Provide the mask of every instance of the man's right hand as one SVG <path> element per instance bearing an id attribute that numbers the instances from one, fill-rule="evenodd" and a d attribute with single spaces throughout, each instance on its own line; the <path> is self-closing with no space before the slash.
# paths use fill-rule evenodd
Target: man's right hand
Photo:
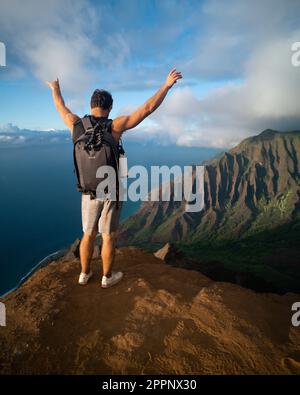
<path id="1" fill-rule="evenodd" d="M 177 80 L 182 78 L 181 72 L 177 72 L 175 67 L 169 73 L 165 82 L 159 90 L 149 99 L 143 105 L 130 115 L 125 116 L 121 116 L 114 119 L 112 125 L 112 132 L 116 134 L 115 136 L 116 140 L 120 134 L 126 130 L 134 128 L 154 111 L 156 110 L 163 101 L 167 94 L 170 88 L 175 84 Z"/>
<path id="2" fill-rule="evenodd" d="M 166 81 L 166 85 L 169 89 L 170 88 L 175 84 L 177 80 L 182 78 L 181 72 L 177 72 L 176 69 L 177 68 L 175 68 L 171 70 L 171 71 L 168 75 Z"/>

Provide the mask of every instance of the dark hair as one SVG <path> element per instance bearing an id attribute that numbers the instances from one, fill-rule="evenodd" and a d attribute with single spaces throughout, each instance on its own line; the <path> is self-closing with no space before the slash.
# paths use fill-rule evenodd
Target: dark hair
<path id="1" fill-rule="evenodd" d="M 96 89 L 93 93 L 90 104 L 91 104 L 91 108 L 100 107 L 105 110 L 108 110 L 113 103 L 113 99 L 111 94 L 107 91 L 99 89 Z"/>

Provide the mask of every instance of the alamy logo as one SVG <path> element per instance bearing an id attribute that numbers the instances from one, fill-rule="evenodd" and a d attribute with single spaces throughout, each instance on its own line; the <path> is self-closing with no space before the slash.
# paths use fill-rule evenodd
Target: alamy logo
<path id="1" fill-rule="evenodd" d="M 6 326 L 6 309 L 5 304 L 0 302 L 0 326 Z"/>
<path id="2" fill-rule="evenodd" d="M 6 48 L 4 43 L 0 42 L 0 66 L 5 67 L 6 65 Z"/>
<path id="3" fill-rule="evenodd" d="M 144 201 L 185 201 L 185 212 L 200 212 L 204 207 L 204 166 L 185 166 L 183 171 L 180 166 L 174 166 L 170 168 L 167 166 L 153 166 L 149 169 L 143 166 L 137 165 L 130 168 L 127 174 L 126 170 L 123 176 L 119 174 L 120 180 L 119 185 L 116 181 L 118 176 L 115 170 L 112 166 L 99 166 L 96 174 L 96 178 L 103 179 L 98 185 L 96 191 L 96 198 L 103 200 L 108 199 L 116 201 L 118 195 L 119 201 L 125 201 L 129 200 L 135 202 L 139 200 Z M 129 186 L 128 179 L 134 179 Z M 117 184 L 119 188 L 117 192 Z"/>
<path id="4" fill-rule="evenodd" d="M 291 47 L 291 50 L 294 52 L 291 58 L 291 62 L 294 67 L 299 67 L 300 65 L 300 42 L 294 42 Z"/>
<path id="5" fill-rule="evenodd" d="M 292 306 L 291 310 L 296 312 L 292 315 L 292 317 L 291 321 L 293 326 L 296 327 L 300 326 L 300 302 L 295 302 Z"/>

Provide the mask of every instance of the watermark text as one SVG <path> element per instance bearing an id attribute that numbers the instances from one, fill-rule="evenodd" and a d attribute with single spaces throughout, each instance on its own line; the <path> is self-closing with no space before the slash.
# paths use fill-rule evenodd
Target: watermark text
<path id="1" fill-rule="evenodd" d="M 6 65 L 6 48 L 4 43 L 0 42 L 0 66 L 5 67 Z"/>
<path id="2" fill-rule="evenodd" d="M 299 67 L 300 65 L 300 42 L 294 42 L 291 47 L 291 50 L 293 53 L 291 57 L 291 62 L 294 67 Z"/>
<path id="3" fill-rule="evenodd" d="M 6 326 L 6 308 L 4 303 L 0 302 L 0 326 Z"/>
<path id="4" fill-rule="evenodd" d="M 151 166 L 150 172 L 145 166 L 137 165 L 130 168 L 126 177 L 119 177 L 119 188 L 117 191 L 117 175 L 115 169 L 111 166 L 103 166 L 99 167 L 96 174 L 96 178 L 102 179 L 97 186 L 96 195 L 97 199 L 108 199 L 116 201 L 118 196 L 119 201 L 125 201 L 129 200 L 135 202 L 139 200 L 144 201 L 172 201 L 176 202 L 185 201 L 185 212 L 200 212 L 204 207 L 204 166 L 184 166 L 183 171 L 179 165 L 170 168 L 167 166 Z M 131 180 L 130 185 L 127 180 Z"/>
<path id="5" fill-rule="evenodd" d="M 293 326 L 295 327 L 299 327 L 300 325 L 300 302 L 294 302 L 291 309 L 294 313 L 295 312 L 292 316 L 291 321 Z"/>

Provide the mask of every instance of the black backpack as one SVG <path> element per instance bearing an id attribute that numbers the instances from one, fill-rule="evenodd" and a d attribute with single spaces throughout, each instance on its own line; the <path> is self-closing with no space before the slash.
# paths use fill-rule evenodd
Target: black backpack
<path id="1" fill-rule="evenodd" d="M 119 161 L 119 155 L 124 153 L 123 147 L 121 141 L 117 144 L 112 135 L 111 128 L 112 120 L 105 117 L 96 118 L 92 116 L 86 115 L 75 123 L 73 134 L 74 147 L 73 152 L 75 171 L 77 178 L 77 187 L 78 191 L 90 195 L 93 200 L 96 196 L 96 191 L 98 184 L 104 179 L 96 178 L 96 173 L 98 168 L 105 165 L 112 166 L 116 172 L 116 179 L 117 183 L 116 187 L 117 203 L 119 199 L 118 191 L 119 189 L 118 169 Z"/>

